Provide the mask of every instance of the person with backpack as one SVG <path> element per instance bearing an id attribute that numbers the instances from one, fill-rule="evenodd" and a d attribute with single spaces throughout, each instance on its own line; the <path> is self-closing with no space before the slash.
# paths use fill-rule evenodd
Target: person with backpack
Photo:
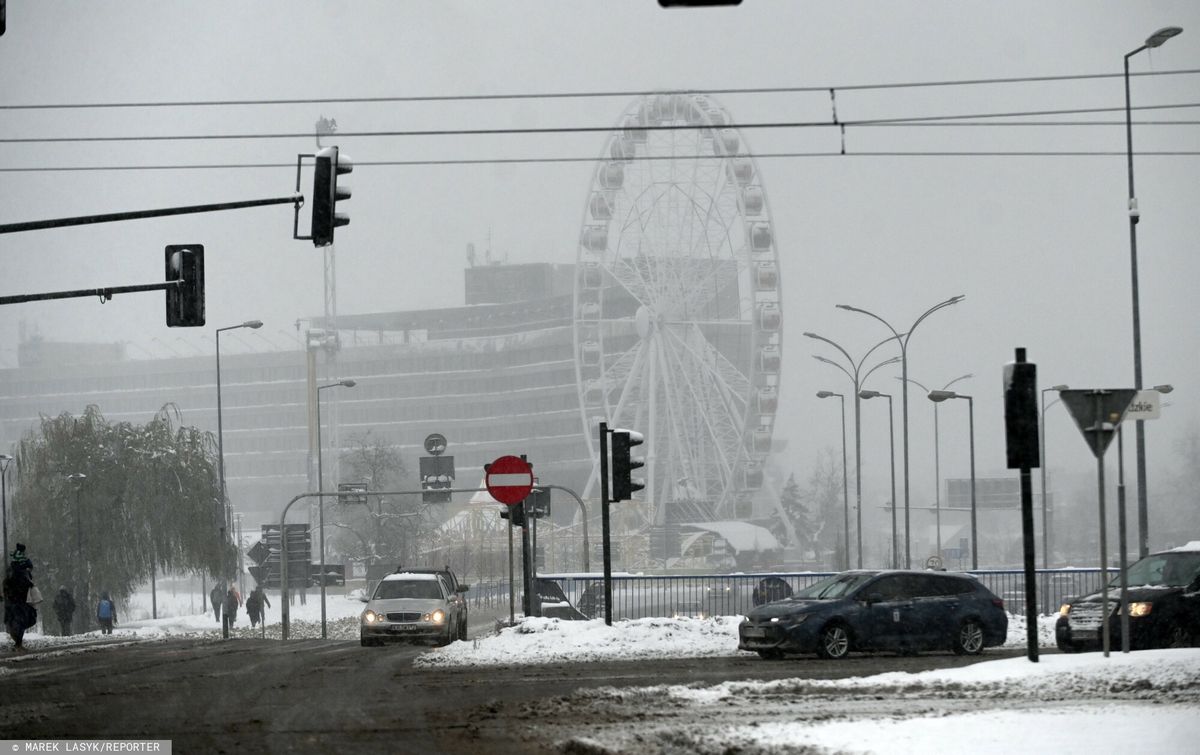
<path id="1" fill-rule="evenodd" d="M 222 605 L 222 621 L 223 637 L 228 639 L 233 625 L 236 621 L 238 608 L 241 606 L 242 601 L 240 593 L 238 592 L 235 584 L 231 583 L 225 595 L 224 601 Z"/>
<path id="2" fill-rule="evenodd" d="M 30 599 L 31 593 L 35 589 L 32 577 L 32 563 L 25 553 L 25 544 L 17 543 L 5 572 L 3 583 L 4 624 L 8 633 L 13 640 L 15 649 L 20 650 L 24 648 L 23 641 L 25 632 L 36 624 L 37 612 Z"/>
<path id="3" fill-rule="evenodd" d="M 251 593 L 246 600 L 246 608 L 253 628 L 261 621 L 265 624 L 265 607 L 269 607 L 270 604 L 261 585 L 256 585 L 255 589 Z"/>
<path id="4" fill-rule="evenodd" d="M 117 617 L 114 603 L 107 592 L 102 592 L 98 603 L 96 616 L 97 620 L 100 625 L 102 634 L 112 634 L 113 630 L 113 625 L 117 623 Z"/>
<path id="5" fill-rule="evenodd" d="M 71 635 L 71 624 L 76 605 L 72 596 L 65 586 L 61 586 L 54 600 L 53 607 L 61 626 L 61 632 L 62 636 L 67 636 Z"/>

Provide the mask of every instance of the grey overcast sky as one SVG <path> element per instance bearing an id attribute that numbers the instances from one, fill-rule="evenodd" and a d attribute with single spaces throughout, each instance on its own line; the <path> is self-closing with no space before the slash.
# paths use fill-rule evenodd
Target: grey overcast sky
<path id="1" fill-rule="evenodd" d="M 9 0 L 7 33 L 0 40 L 0 104 L 12 105 L 391 97 L 693 89 L 811 87 L 1121 73 L 1123 56 L 1161 26 L 1182 25 L 1183 35 L 1131 59 L 1134 73 L 1200 68 L 1200 2 L 1175 2 L 810 2 L 747 0 L 736 9 L 663 10 L 652 0 L 458 2 L 440 1 L 76 2 Z M 1004 473 L 1001 367 L 1021 345 L 1038 365 L 1041 386 L 1114 387 L 1133 384 L 1123 87 L 1121 77 L 1049 82 L 838 91 L 837 114 L 841 120 L 1099 108 L 1113 112 L 996 121 L 1105 121 L 1104 126 L 849 127 L 843 156 L 835 127 L 744 131 L 755 153 L 828 153 L 759 161 L 781 257 L 786 340 L 779 434 L 791 441 L 781 461 L 802 474 L 820 449 L 841 443 L 836 404 L 814 399 L 816 389 L 846 390 L 846 378 L 809 355 L 837 356 L 800 335 L 813 330 L 860 354 L 888 334 L 877 322 L 834 308 L 844 302 L 874 310 L 902 329 L 931 304 L 960 293 L 967 299 L 927 320 L 910 342 L 910 376 L 934 387 L 966 372 L 976 377 L 955 387 L 975 396 L 979 475 Z M 206 244 L 208 328 L 167 331 L 161 293 L 0 307 L 0 365 L 14 367 L 20 324 L 49 340 L 130 342 L 132 356 L 209 353 L 213 328 L 260 317 L 268 326 L 230 349 L 293 345 L 297 321 L 322 310 L 322 252 L 291 238 L 292 210 L 285 206 L 0 236 L 0 295 L 159 281 L 165 243 Z M 462 305 L 467 243 L 512 262 L 574 262 L 594 161 L 547 164 L 358 167 L 351 176 L 350 226 L 338 231 L 339 309 L 347 313 Z M 311 135 L 279 138 L 0 144 L 0 223 L 290 194 L 294 167 L 22 172 L 16 169 L 98 166 L 288 164 L 315 147 Z M 580 99 L 41 109 L 0 110 L 0 139 L 153 135 L 311 134 L 318 116 L 335 118 L 341 132 L 614 125 L 632 97 Z M 1145 382 L 1176 385 L 1163 417 L 1148 427 L 1151 473 L 1166 472 L 1176 439 L 1199 425 L 1197 287 L 1200 277 L 1200 156 L 1143 155 L 1136 158 Z M 489 137 L 340 137 L 336 142 L 357 161 L 523 157 L 600 157 L 605 133 Z M 738 122 L 830 120 L 830 94 L 719 94 Z M 1200 107 L 1135 111 L 1135 121 L 1191 120 L 1188 125 L 1135 125 L 1135 150 L 1200 152 Z M 874 401 L 863 406 L 865 501 L 886 499 L 886 410 Z M 1200 104 L 1200 76 L 1137 76 L 1132 82 L 1134 106 Z M 932 497 L 932 412 L 925 398 L 912 393 L 913 495 Z M 1050 415 L 1049 446 L 1053 464 L 1086 472 L 1093 460 L 1064 411 Z M 943 474 L 967 474 L 965 405 L 942 410 Z M 903 152 L 1100 151 L 1108 156 L 882 156 Z M 880 370 L 868 387 L 896 391 L 892 372 Z"/>

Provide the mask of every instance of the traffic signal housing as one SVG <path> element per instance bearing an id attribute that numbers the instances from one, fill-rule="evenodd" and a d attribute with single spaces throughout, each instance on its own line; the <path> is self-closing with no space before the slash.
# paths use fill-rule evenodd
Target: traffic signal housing
<path id="1" fill-rule="evenodd" d="M 526 523 L 525 500 L 517 504 L 502 506 L 500 511 L 500 515 L 502 519 L 510 520 L 510 525 L 514 527 L 526 527 Z"/>
<path id="2" fill-rule="evenodd" d="M 183 245 L 168 245 L 165 249 L 165 279 L 169 286 L 165 289 L 166 313 L 166 324 L 170 327 L 199 327 L 205 325 L 204 258 L 204 246 L 197 244 Z"/>
<path id="3" fill-rule="evenodd" d="M 336 212 L 337 201 L 351 198 L 351 189 L 347 186 L 339 186 L 339 175 L 352 172 L 353 164 L 349 157 L 340 153 L 336 145 L 319 150 L 315 156 L 315 165 L 312 204 L 312 220 L 311 235 L 314 246 L 319 247 L 333 244 L 336 227 L 348 225 L 350 221 L 347 215 Z"/>
<path id="4" fill-rule="evenodd" d="M 631 449 L 644 443 L 644 439 L 641 433 L 629 430 L 615 429 L 612 433 L 612 486 L 611 497 L 613 501 L 630 500 L 633 493 L 646 487 L 643 482 L 632 478 L 633 470 L 644 467 L 644 460 L 631 458 Z"/>

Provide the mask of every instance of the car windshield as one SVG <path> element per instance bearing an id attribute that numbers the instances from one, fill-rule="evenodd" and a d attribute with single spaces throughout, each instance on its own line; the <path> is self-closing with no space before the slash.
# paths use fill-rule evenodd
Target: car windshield
<path id="1" fill-rule="evenodd" d="M 1127 577 L 1129 586 L 1149 586 L 1180 587 L 1187 586 L 1200 575 L 1200 551 L 1196 552 L 1179 552 L 1155 554 L 1140 560 L 1129 568 Z M 1118 587 L 1120 583 L 1119 575 L 1110 582 L 1110 587 Z"/>
<path id="2" fill-rule="evenodd" d="M 842 597 L 856 589 L 874 576 L 873 574 L 839 574 L 824 579 L 797 592 L 794 597 L 798 599 L 833 599 Z"/>
<path id="3" fill-rule="evenodd" d="M 437 582 L 433 580 L 388 580 L 380 583 L 374 597 L 378 599 L 438 599 L 442 598 Z"/>

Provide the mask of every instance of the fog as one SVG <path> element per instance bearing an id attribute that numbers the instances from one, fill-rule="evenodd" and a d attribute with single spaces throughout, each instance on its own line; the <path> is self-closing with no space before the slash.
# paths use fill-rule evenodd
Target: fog
<path id="1" fill-rule="evenodd" d="M 852 125 L 743 129 L 742 138 L 756 156 L 778 248 L 784 337 L 775 465 L 804 480 L 821 450 L 842 444 L 838 405 L 815 397 L 818 389 L 852 394 L 845 375 L 811 356 L 839 359 L 836 351 L 801 334 L 820 333 L 859 357 L 890 333 L 879 322 L 835 307 L 846 303 L 876 312 L 902 332 L 932 305 L 958 294 L 966 299 L 925 319 L 908 344 L 908 375 L 933 389 L 970 372 L 953 390 L 974 396 L 977 476 L 1005 476 L 1002 368 L 1021 346 L 1038 368 L 1039 386 L 1133 387 L 1129 225 L 1123 82 L 1120 76 L 948 86 L 854 88 L 867 85 L 1121 74 L 1123 57 L 1161 26 L 1182 26 L 1182 36 L 1129 59 L 1134 75 L 1200 69 L 1200 6 L 1193 2 L 937 4 L 748 0 L 736 9 L 663 10 L 652 0 L 589 2 L 275 2 L 254 3 L 10 3 L 0 54 L 0 223 L 291 195 L 297 154 L 314 152 L 314 125 L 321 116 L 337 120 L 336 143 L 355 160 L 348 226 L 336 231 L 338 314 L 462 306 L 467 244 L 497 261 L 575 263 L 593 173 L 607 141 L 605 131 L 521 134 L 361 135 L 372 132 L 613 127 L 639 91 L 707 91 L 742 124 L 843 122 Z M 164 244 L 203 243 L 206 249 L 207 327 L 167 330 L 161 293 L 123 294 L 102 305 L 95 297 L 0 306 L 0 370 L 15 369 L 21 334 L 51 342 L 124 342 L 130 359 L 212 355 L 214 328 L 260 318 L 264 328 L 227 335 L 226 354 L 299 349 L 303 329 L 324 311 L 322 251 L 292 237 L 293 209 L 281 206 L 0 235 L 0 296 L 162 281 Z M 1137 228 L 1144 384 L 1173 384 L 1160 418 L 1146 424 L 1152 545 L 1190 539 L 1154 528 L 1182 438 L 1200 431 L 1200 404 L 1191 375 L 1200 356 L 1195 287 L 1200 277 L 1200 201 L 1197 75 L 1133 76 L 1133 106 L 1190 106 L 1134 111 L 1135 176 L 1141 221 Z M 862 405 L 863 507 L 869 522 L 890 496 L 886 404 L 869 400 Z M 1048 414 L 1045 443 L 1052 471 L 1085 497 L 1096 461 L 1061 405 Z M 934 495 L 933 406 L 917 389 L 908 394 L 912 505 L 930 505 Z M 969 476 L 967 406 L 952 400 L 938 409 L 942 477 Z M 856 121 L 993 113 L 995 125 L 853 125 Z M 891 367 L 876 371 L 864 387 L 895 394 L 897 484 L 901 484 L 901 387 Z M 14 426 L 0 399 L 0 438 L 8 448 L 29 428 Z M 468 99 L 475 96 L 615 92 L 611 97 Z M 578 161 L 436 164 L 432 162 L 566 157 Z M 46 396 L 42 414 L 82 410 Z M 158 106 L 30 108 L 26 106 L 150 103 Z M 1134 475 L 1132 432 L 1126 437 L 1127 475 Z M 845 411 L 853 457 L 853 409 Z M 1029 112 L 1091 111 L 1032 117 Z"/>

